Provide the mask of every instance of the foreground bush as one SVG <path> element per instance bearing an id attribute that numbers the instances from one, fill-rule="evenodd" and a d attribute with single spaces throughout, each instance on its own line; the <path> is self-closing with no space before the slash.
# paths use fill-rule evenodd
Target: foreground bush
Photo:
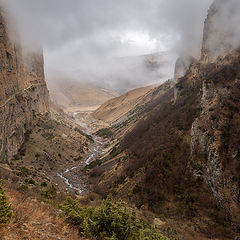
<path id="1" fill-rule="evenodd" d="M 80 231 L 84 236 L 89 237 L 94 237 L 98 239 L 115 240 L 140 240 L 138 239 L 147 240 L 167 240 L 168 238 L 163 237 L 150 227 L 142 220 L 138 219 L 136 215 L 135 210 L 130 210 L 123 202 L 113 203 L 110 198 L 104 201 L 100 207 L 92 208 L 94 207 L 86 207 L 80 206 L 79 201 L 69 198 L 59 207 L 63 211 L 66 218 L 70 223 L 78 227 Z"/>
<path id="2" fill-rule="evenodd" d="M 12 212 L 10 204 L 8 203 L 6 194 L 4 189 L 1 184 L 0 182 L 0 225 L 9 222 L 12 216 Z"/>

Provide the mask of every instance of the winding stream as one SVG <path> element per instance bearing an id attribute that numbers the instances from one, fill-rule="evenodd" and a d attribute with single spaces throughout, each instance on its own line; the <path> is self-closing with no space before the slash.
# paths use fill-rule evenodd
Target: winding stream
<path id="1" fill-rule="evenodd" d="M 78 113 L 74 113 L 73 116 L 75 118 L 75 122 L 83 128 L 85 132 L 86 133 L 93 136 L 94 142 L 89 147 L 90 151 L 86 157 L 81 162 L 74 166 L 69 167 L 63 171 L 59 172 L 57 172 L 57 177 L 59 177 L 64 183 L 68 192 L 73 191 L 78 194 L 81 195 L 84 193 L 88 192 L 87 179 L 86 175 L 83 173 L 81 173 L 81 171 L 84 167 L 92 162 L 105 153 L 102 149 L 103 149 L 104 141 L 103 143 L 102 139 L 94 135 L 92 135 L 92 131 L 91 130 L 83 120 L 82 118 L 82 121 L 76 117 Z"/>

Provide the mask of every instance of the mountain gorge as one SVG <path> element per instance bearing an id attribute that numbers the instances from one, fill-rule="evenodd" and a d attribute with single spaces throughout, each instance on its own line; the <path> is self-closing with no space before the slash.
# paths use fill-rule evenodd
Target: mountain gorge
<path id="1" fill-rule="evenodd" d="M 238 240 L 240 235 L 240 139 L 240 51 L 238 35 L 234 28 L 239 11 L 239 3 L 235 1 L 215 0 L 209 10 L 204 24 L 202 48 L 199 60 L 186 54 L 176 60 L 174 77 L 161 84 L 134 89 L 120 96 L 115 92 L 70 82 L 65 86 L 49 85 L 55 103 L 50 102 L 49 93 L 45 80 L 43 55 L 42 51 L 28 52 L 18 43 L 12 41 L 5 14 L 1 10 L 0 21 L 0 175 L 13 210 L 13 217 L 9 224 L 0 226 L 0 239 L 6 240 L 17 239 L 69 239 L 154 240 L 189 240 L 193 239 Z M 149 69 L 157 74 L 162 65 L 155 59 L 154 55 L 145 55 L 145 64 Z M 124 61 L 136 61 L 127 57 Z M 227 15 L 230 23 L 225 23 Z M 102 104 L 99 108 L 95 109 L 98 104 Z M 2 189 L 0 182 L 0 194 Z"/>

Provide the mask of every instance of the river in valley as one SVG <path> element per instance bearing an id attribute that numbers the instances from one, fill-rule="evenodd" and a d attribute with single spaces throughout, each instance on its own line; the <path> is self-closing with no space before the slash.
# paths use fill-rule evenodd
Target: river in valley
<path id="1" fill-rule="evenodd" d="M 60 182 L 56 185 L 63 185 L 63 188 L 64 186 L 66 192 L 73 192 L 76 194 L 81 195 L 85 195 L 89 192 L 88 179 L 87 175 L 81 170 L 87 165 L 101 156 L 105 153 L 103 150 L 105 144 L 103 140 L 95 135 L 93 133 L 92 129 L 88 127 L 87 123 L 85 121 L 87 120 L 83 117 L 78 117 L 78 113 L 74 113 L 73 116 L 74 118 L 76 123 L 82 128 L 85 133 L 92 136 L 94 140 L 94 142 L 89 144 L 88 149 L 89 147 L 89 153 L 84 156 L 82 160 L 75 165 L 71 165 L 64 170 L 56 172 L 57 177 Z"/>

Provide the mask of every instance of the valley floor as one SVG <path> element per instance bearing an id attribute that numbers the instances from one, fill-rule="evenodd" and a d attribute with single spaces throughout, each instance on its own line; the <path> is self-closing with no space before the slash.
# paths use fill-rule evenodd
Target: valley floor
<path id="1" fill-rule="evenodd" d="M 67 196 L 76 197 L 85 204 L 93 206 L 99 206 L 102 197 L 90 191 L 98 192 L 98 186 L 101 186 L 101 180 L 103 185 L 110 180 L 112 187 L 107 191 L 119 198 L 124 198 L 127 202 L 129 197 L 134 195 L 133 191 L 127 192 L 123 189 L 132 189 L 136 183 L 134 178 L 121 180 L 118 175 L 121 171 L 122 165 L 126 159 L 124 154 L 118 153 L 116 147 L 119 142 L 118 136 L 121 136 L 121 128 L 117 136 L 101 138 L 95 134 L 100 129 L 111 129 L 110 125 L 106 122 L 95 119 L 90 112 L 78 111 L 70 112 L 66 114 L 62 111 L 52 107 L 50 118 L 42 115 L 36 115 L 33 128 L 26 136 L 26 141 L 12 162 L 8 165 L 4 164 L 0 165 L 0 174 L 6 187 L 8 197 L 13 209 L 13 217 L 9 225 L 7 225 L 0 229 L 0 240 L 18 240 L 26 239 L 33 240 L 37 239 L 48 240 L 74 240 L 81 239 L 78 230 L 72 227 L 65 222 L 59 216 L 58 204 L 65 200 Z M 198 225 L 194 222 L 170 218 L 166 218 L 163 216 L 157 215 L 150 211 L 147 205 L 143 205 L 137 211 L 137 215 L 153 224 L 159 231 L 172 239 L 201 240 L 213 239 L 214 240 L 221 240 L 221 238 L 208 238 L 198 231 Z M 118 190 L 118 194 L 114 193 Z"/>

